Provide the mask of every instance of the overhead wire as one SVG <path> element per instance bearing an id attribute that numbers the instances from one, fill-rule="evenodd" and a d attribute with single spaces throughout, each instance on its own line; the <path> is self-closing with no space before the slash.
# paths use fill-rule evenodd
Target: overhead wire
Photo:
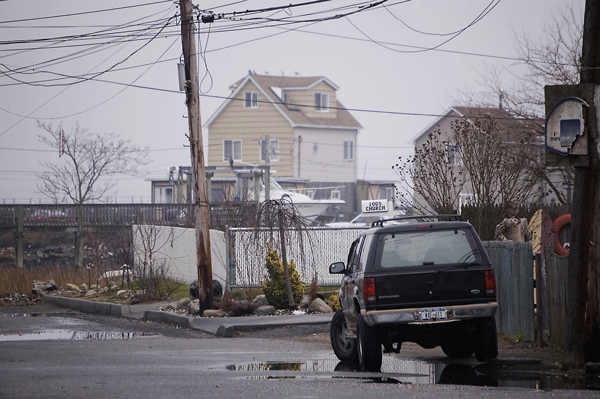
<path id="1" fill-rule="evenodd" d="M 354 28 L 373 43 L 392 51 L 396 52 L 407 53 L 417 53 L 421 52 L 430 51 L 437 49 L 448 43 L 456 38 L 485 17 L 499 4 L 501 0 L 492 0 L 478 16 L 474 20 L 451 36 L 451 37 L 434 46 L 416 50 L 411 51 L 395 49 L 391 48 L 372 38 L 362 30 L 354 23 L 350 19 L 346 17 L 345 18 Z"/>
<path id="2" fill-rule="evenodd" d="M 74 13 L 61 14 L 57 15 L 50 16 L 36 17 L 26 18 L 14 20 L 6 20 L 4 21 L 0 20 L 0 25 L 5 24 L 11 23 L 35 21 L 77 16 L 87 15 L 115 11 L 122 11 L 120 10 L 149 6 L 162 3 L 172 3 L 172 0 L 160 0 L 152 2 L 131 5 L 98 10 L 86 11 Z"/>
<path id="3" fill-rule="evenodd" d="M 54 99 L 60 95 L 66 90 L 73 86 L 69 85 L 66 86 L 58 93 L 32 111 L 27 115 L 23 117 L 5 130 L 0 133 L 0 137 L 7 133 L 9 131 L 16 126 Z M 148 42 L 141 46 L 143 47 L 137 49 L 122 60 L 113 66 L 113 67 L 120 64 L 124 62 L 149 44 Z M 85 81 L 92 80 L 90 79 L 95 79 L 99 76 L 107 72 L 107 70 L 96 74 L 93 78 L 86 78 Z M 155 36 L 149 41 L 152 41 L 156 36 Z"/>

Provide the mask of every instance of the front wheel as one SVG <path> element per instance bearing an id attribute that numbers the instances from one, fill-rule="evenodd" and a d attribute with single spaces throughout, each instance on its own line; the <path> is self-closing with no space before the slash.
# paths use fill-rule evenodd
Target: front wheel
<path id="1" fill-rule="evenodd" d="M 361 315 L 357 315 L 358 349 L 358 356 L 360 368 L 367 371 L 380 371 L 382 363 L 382 349 L 380 336 L 374 328 L 366 324 Z"/>
<path id="2" fill-rule="evenodd" d="M 349 333 L 345 318 L 342 310 L 337 310 L 332 319 L 330 327 L 330 338 L 333 350 L 339 360 L 346 362 L 356 362 L 358 355 L 356 338 L 348 338 L 348 333 Z"/>

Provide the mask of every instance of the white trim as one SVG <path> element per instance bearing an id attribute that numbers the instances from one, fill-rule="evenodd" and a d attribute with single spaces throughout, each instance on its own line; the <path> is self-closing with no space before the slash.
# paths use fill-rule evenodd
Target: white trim
<path id="1" fill-rule="evenodd" d="M 457 108 L 452 107 L 447 110 L 444 114 L 437 118 L 411 140 L 410 141 L 414 144 L 425 135 L 429 133 L 430 130 L 440 124 L 442 119 L 453 117 L 449 115 L 453 112 L 458 116 L 455 117 L 461 117 L 465 116 L 456 109 Z"/>

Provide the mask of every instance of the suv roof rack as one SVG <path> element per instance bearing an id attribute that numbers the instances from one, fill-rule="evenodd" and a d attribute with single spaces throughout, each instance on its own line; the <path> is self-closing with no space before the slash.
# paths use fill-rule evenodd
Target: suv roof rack
<path id="1" fill-rule="evenodd" d="M 387 222 L 397 221 L 412 220 L 422 221 L 424 219 L 436 219 L 439 221 L 441 220 L 460 221 L 462 220 L 460 215 L 456 214 L 448 214 L 436 215 L 430 214 L 432 215 L 424 215 L 402 216 L 394 218 L 385 219 L 374 221 L 370 227 L 383 227 L 384 223 Z"/>

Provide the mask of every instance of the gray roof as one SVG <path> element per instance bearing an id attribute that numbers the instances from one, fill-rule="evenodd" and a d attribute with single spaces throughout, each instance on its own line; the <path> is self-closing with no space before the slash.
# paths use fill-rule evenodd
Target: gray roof
<path id="1" fill-rule="evenodd" d="M 285 105 L 274 89 L 301 90 L 306 90 L 321 82 L 329 84 L 335 90 L 339 89 L 336 85 L 325 77 L 321 76 L 306 77 L 302 76 L 283 76 L 261 75 L 251 73 L 235 83 L 230 87 L 233 91 L 230 97 L 211 117 L 206 125 L 210 125 L 218 115 L 239 91 L 243 89 L 247 82 L 251 81 L 273 102 L 273 106 L 277 108 L 290 122 L 293 126 L 306 127 L 324 127 L 358 129 L 362 129 L 362 126 L 342 104 L 338 101 L 329 107 L 336 109 L 336 117 L 309 117 L 302 111 L 303 107 L 291 108 Z"/>
<path id="2" fill-rule="evenodd" d="M 442 119 L 449 118 L 463 118 L 473 120 L 480 118 L 488 117 L 495 119 L 499 131 L 504 132 L 516 132 L 530 136 L 538 136 L 543 134 L 544 121 L 540 119 L 525 119 L 517 118 L 504 109 L 500 108 L 474 107 L 462 106 L 454 106 L 449 109 L 443 114 L 418 134 L 412 141 L 416 142 L 432 131 L 438 126 Z"/>

